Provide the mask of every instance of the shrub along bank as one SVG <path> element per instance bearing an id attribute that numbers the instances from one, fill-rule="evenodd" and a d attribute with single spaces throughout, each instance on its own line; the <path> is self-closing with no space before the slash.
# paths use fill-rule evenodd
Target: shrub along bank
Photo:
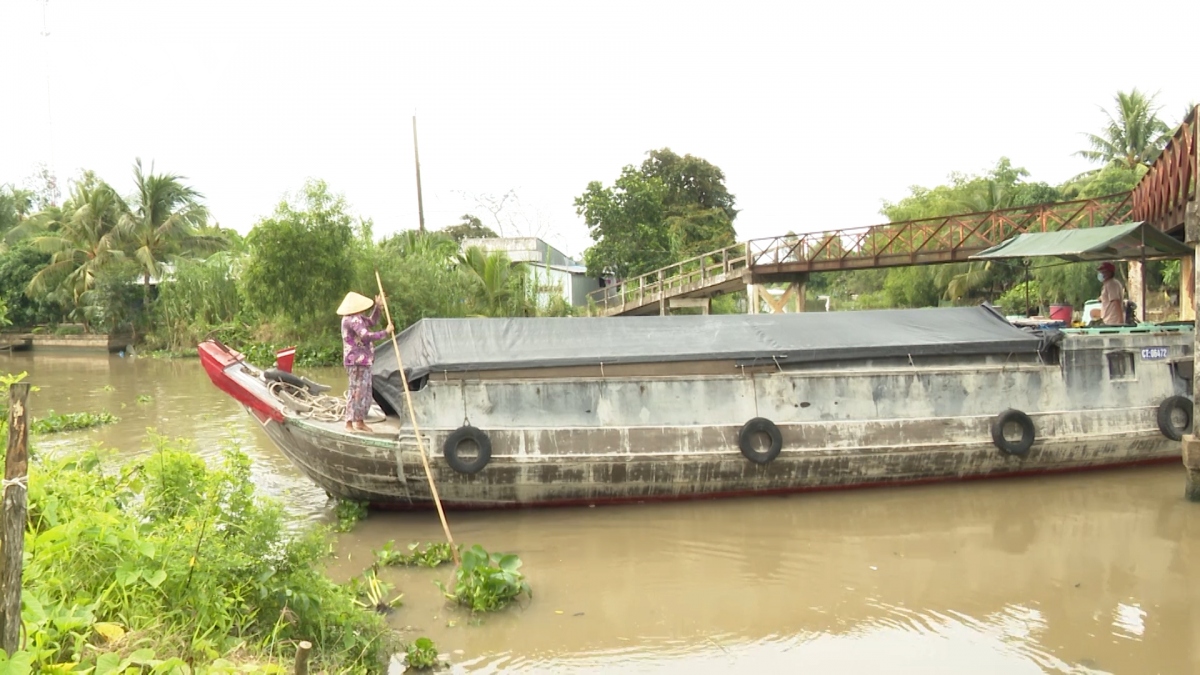
<path id="1" fill-rule="evenodd" d="M 133 664 L 154 672 L 274 670 L 290 662 L 301 639 L 313 643 L 313 670 L 381 672 L 398 645 L 382 617 L 357 605 L 353 589 L 333 583 L 320 571 L 328 546 L 323 530 L 289 528 L 280 505 L 255 496 L 248 456 L 235 449 L 226 450 L 221 466 L 209 467 L 182 443 L 158 438 L 153 454 L 119 465 L 95 450 L 52 459 L 35 457 L 30 474 L 23 599 L 24 649 L 6 659 L 18 669 L 94 669 L 98 673 Z"/>

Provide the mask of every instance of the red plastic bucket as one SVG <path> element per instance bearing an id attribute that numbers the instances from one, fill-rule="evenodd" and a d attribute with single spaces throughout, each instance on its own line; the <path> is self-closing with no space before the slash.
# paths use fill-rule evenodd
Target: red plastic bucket
<path id="1" fill-rule="evenodd" d="M 296 347 L 292 346 L 277 351 L 276 356 L 276 367 L 285 372 L 292 372 Z"/>
<path id="2" fill-rule="evenodd" d="M 1073 310 L 1072 306 L 1058 305 L 1052 305 L 1050 308 L 1050 316 L 1051 320 L 1060 321 L 1068 323 L 1072 322 Z"/>

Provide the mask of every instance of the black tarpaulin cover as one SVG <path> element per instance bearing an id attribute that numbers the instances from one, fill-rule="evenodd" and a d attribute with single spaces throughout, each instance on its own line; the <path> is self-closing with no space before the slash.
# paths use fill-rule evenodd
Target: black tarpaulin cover
<path id="1" fill-rule="evenodd" d="M 590 318 L 508 318 L 422 319 L 396 336 L 409 381 L 434 373 L 538 367 L 710 360 L 734 360 L 740 363 L 770 362 L 789 363 L 912 355 L 1032 353 L 1039 350 L 1043 338 L 1011 325 L 990 306 L 972 307 L 749 315 L 714 315 Z M 403 394 L 391 341 L 377 347 L 373 371 L 374 389 L 398 410 Z"/>

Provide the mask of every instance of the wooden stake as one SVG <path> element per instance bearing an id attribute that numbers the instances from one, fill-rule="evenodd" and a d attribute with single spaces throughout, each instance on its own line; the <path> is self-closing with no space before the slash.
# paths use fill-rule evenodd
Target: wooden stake
<path id="1" fill-rule="evenodd" d="M 427 458 L 412 402 L 407 380 L 393 327 L 391 338 L 404 391 L 406 403 L 416 439 L 419 452 L 424 469 L 435 505 L 456 566 L 460 564 L 459 554 L 453 540 Z M 375 274 L 380 296 L 388 323 L 392 323 L 390 312 L 379 274 L 376 269 Z"/>
<path id="2" fill-rule="evenodd" d="M 0 528 L 0 648 L 10 655 L 19 648 L 21 621 L 21 599 L 23 538 L 27 516 L 27 489 L 28 467 L 27 443 L 29 426 L 26 404 L 30 387 L 29 383 L 17 383 L 10 386 L 9 395 L 8 439 L 3 488 L 3 522 Z"/>
<path id="3" fill-rule="evenodd" d="M 308 671 L 308 660 L 312 645 L 308 640 L 299 642 L 294 665 L 294 675 L 307 675 Z"/>

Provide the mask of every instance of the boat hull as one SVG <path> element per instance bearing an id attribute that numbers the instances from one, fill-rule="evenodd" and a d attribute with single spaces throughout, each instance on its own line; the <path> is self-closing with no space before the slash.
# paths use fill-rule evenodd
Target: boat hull
<path id="1" fill-rule="evenodd" d="M 1162 430 L 1160 408 L 1174 397 L 1191 397 L 1191 333 L 1077 336 L 1063 343 L 1059 352 L 1022 359 L 1000 355 L 825 364 L 713 375 L 709 366 L 675 374 L 549 377 L 431 377 L 411 393 L 412 407 L 394 413 L 371 434 L 347 433 L 341 422 L 319 422 L 284 408 L 234 351 L 201 345 L 201 358 L 214 382 L 246 407 L 282 452 L 329 495 L 386 508 L 428 508 L 432 500 L 420 453 L 424 450 L 441 499 L 447 508 L 478 509 L 633 502 L 770 494 L 1054 473 L 1178 461 L 1182 446 Z M 447 458 L 449 439 L 465 425 L 485 434 L 491 447 L 490 461 L 474 474 L 455 469 Z M 766 418 L 778 430 L 780 453 L 765 463 L 753 462 L 743 451 L 746 424 Z M 1034 435 L 1027 453 L 995 439 L 996 420 L 1013 408 L 1028 416 Z M 410 413 L 422 432 L 420 445 L 410 422 Z"/>
<path id="2" fill-rule="evenodd" d="M 1036 443 L 1025 458 L 1001 453 L 994 444 L 895 446 L 834 451 L 788 447 L 768 465 L 748 462 L 734 445 L 700 455 L 659 453 L 622 456 L 553 457 L 524 462 L 496 457 L 478 474 L 468 475 L 453 471 L 436 450 L 437 436 L 424 437 L 426 453 L 433 446 L 431 470 L 444 506 L 453 509 L 485 509 L 540 506 L 590 505 L 730 497 L 1059 473 L 1179 461 L 1180 445 L 1147 428 L 1142 434 L 1066 439 Z M 294 464 L 333 497 L 371 503 L 375 507 L 400 509 L 433 507 L 415 439 L 410 435 L 397 442 L 336 432 L 301 420 L 265 423 L 267 434 Z M 787 436 L 803 434 L 802 428 L 786 428 Z M 663 430 L 660 437 L 665 441 L 671 434 Z"/>

